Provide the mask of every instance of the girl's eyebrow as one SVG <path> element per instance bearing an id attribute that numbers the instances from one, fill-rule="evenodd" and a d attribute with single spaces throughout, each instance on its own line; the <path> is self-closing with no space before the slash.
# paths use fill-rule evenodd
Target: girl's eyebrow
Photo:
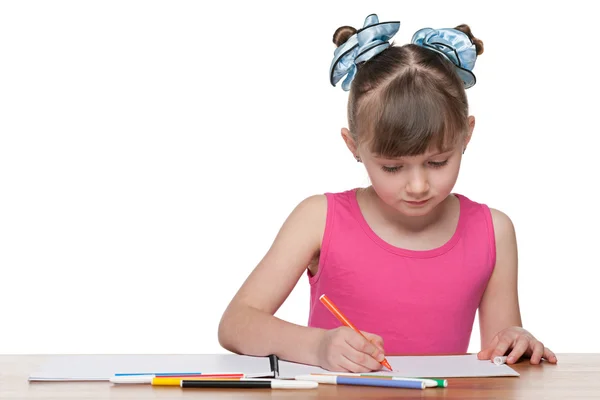
<path id="1" fill-rule="evenodd" d="M 429 154 L 424 154 L 422 155 L 427 157 L 427 158 L 445 154 L 453 151 L 456 149 L 453 147 L 451 148 L 442 149 L 437 152 Z M 398 161 L 404 158 L 409 157 L 414 157 L 412 156 L 404 156 L 392 158 L 387 157 L 383 155 L 377 154 L 373 154 L 374 158 L 393 161 Z"/>
<path id="2" fill-rule="evenodd" d="M 440 150 L 436 153 L 431 154 L 430 157 L 444 154 L 450 152 L 454 151 L 456 149 L 454 148 L 445 148 L 447 149 L 442 149 Z"/>

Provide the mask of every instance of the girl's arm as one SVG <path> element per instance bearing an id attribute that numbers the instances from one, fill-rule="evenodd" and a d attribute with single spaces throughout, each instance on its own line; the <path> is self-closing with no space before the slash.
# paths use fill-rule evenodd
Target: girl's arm
<path id="1" fill-rule="evenodd" d="M 375 370 L 381 368 L 382 353 L 377 348 L 381 348 L 381 338 L 367 334 L 372 341 L 378 343 L 377 347 L 352 330 L 346 327 L 331 331 L 301 326 L 278 319 L 273 315 L 288 296 L 311 262 L 318 257 L 325 226 L 327 207 L 327 198 L 323 195 L 317 195 L 306 199 L 297 206 L 284 223 L 268 252 L 249 276 L 232 300 L 223 315 L 219 325 L 218 337 L 221 345 L 232 352 L 250 355 L 263 356 L 274 354 L 283 359 L 313 365 L 319 365 L 323 368 L 359 372 Z"/>
<path id="2" fill-rule="evenodd" d="M 496 263 L 493 272 L 483 296 L 479 308 L 480 332 L 482 350 L 478 355 L 480 359 L 492 359 L 497 356 L 503 356 L 508 353 L 508 363 L 514 363 L 523 355 L 529 356 L 532 363 L 537 364 L 543 357 L 552 362 L 556 362 L 555 355 L 527 331 L 522 328 L 522 324 L 518 298 L 518 278 L 517 245 L 514 227 L 509 217 L 500 211 L 494 209 L 490 209 L 492 217 L 495 236 L 496 252 Z"/>
<path id="3" fill-rule="evenodd" d="M 481 347 L 485 348 L 491 343 L 494 336 L 505 328 L 513 326 L 522 327 L 518 296 L 517 282 L 518 268 L 517 245 L 514 227 L 509 217 L 500 211 L 494 209 L 490 209 L 492 216 L 496 247 L 496 263 L 479 307 L 479 312 Z"/>

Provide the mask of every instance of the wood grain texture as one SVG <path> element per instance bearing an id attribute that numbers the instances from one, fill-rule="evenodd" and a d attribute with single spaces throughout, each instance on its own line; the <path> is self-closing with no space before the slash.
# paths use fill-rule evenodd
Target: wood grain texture
<path id="1" fill-rule="evenodd" d="M 51 356 L 45 355 L 0 355 L 0 399 L 12 399 L 16 400 L 35 399 L 55 400 L 72 399 L 90 400 L 103 399 L 178 399 L 182 398 L 231 399 L 268 399 L 279 398 L 284 399 L 353 398 L 369 399 L 424 398 L 467 399 L 553 399 L 600 398 L 600 354 L 559 354 L 559 365 L 552 365 L 544 362 L 540 365 L 530 365 L 528 360 L 524 360 L 512 367 L 522 375 L 518 377 L 478 378 L 460 378 L 448 379 L 449 387 L 444 389 L 433 389 L 420 390 L 321 385 L 315 390 L 226 390 L 182 389 L 175 387 L 153 387 L 149 385 L 112 385 L 106 382 L 37 382 L 29 383 L 27 379 L 30 373 Z"/>

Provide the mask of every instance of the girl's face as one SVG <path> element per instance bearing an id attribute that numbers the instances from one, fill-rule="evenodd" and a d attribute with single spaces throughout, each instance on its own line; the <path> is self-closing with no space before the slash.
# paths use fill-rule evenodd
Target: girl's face
<path id="1" fill-rule="evenodd" d="M 459 172 L 464 144 L 460 143 L 452 148 L 440 151 L 432 149 L 421 155 L 393 159 L 381 158 L 368 151 L 360 151 L 361 158 L 365 166 L 375 192 L 384 203 L 406 216 L 422 216 L 428 214 L 450 194 L 456 182 Z"/>

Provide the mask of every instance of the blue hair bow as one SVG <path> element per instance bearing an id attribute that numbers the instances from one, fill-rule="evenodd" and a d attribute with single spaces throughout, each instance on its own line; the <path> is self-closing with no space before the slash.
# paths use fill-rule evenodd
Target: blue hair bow
<path id="1" fill-rule="evenodd" d="M 342 82 L 342 87 L 344 91 L 350 90 L 350 85 L 356 73 L 356 65 L 360 63 L 368 60 L 381 52 L 390 46 L 389 40 L 394 36 L 399 29 L 400 25 L 400 21 L 380 23 L 376 14 L 371 14 L 365 20 L 364 26 L 353 35 L 343 44 L 337 48 L 334 53 L 334 58 L 330 67 L 330 81 L 333 86 L 346 75 L 346 79 Z"/>
<path id="2" fill-rule="evenodd" d="M 471 72 L 474 67 L 477 55 L 476 51 L 476 47 L 471 41 L 467 34 L 459 30 L 450 28 L 440 29 L 425 28 L 416 32 L 413 36 L 411 42 L 422 47 L 432 50 L 440 54 L 453 63 L 457 72 L 464 84 L 465 89 L 472 87 L 476 82 L 475 75 Z"/>
<path id="3" fill-rule="evenodd" d="M 399 21 L 380 23 L 376 14 L 371 14 L 365 20 L 364 26 L 353 35 L 342 45 L 337 48 L 334 53 L 334 58 L 330 67 L 330 82 L 334 86 L 345 76 L 342 86 L 343 90 L 348 91 L 356 73 L 356 65 L 370 59 L 390 46 L 389 40 L 398 32 L 400 25 Z M 477 57 L 476 47 L 465 33 L 456 29 L 448 28 L 436 30 L 431 28 L 425 28 L 416 32 L 411 39 L 412 43 L 439 53 L 452 63 L 463 82 L 465 89 L 472 87 L 476 82 L 475 76 L 472 72 Z"/>

